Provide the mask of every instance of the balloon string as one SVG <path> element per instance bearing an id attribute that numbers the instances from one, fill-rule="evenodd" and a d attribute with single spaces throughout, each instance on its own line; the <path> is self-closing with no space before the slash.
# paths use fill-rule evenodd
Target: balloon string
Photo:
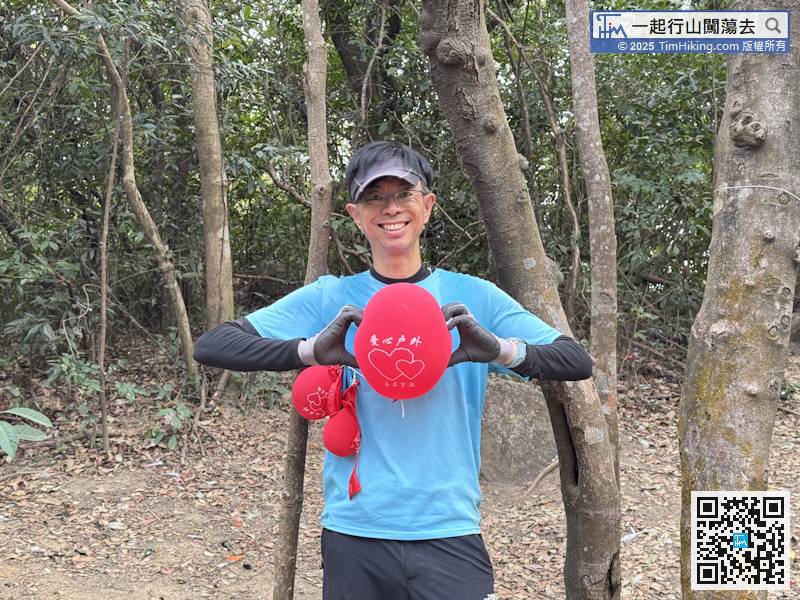
<path id="1" fill-rule="evenodd" d="M 404 402 L 401 401 L 401 418 L 405 419 L 404 408 Z"/>

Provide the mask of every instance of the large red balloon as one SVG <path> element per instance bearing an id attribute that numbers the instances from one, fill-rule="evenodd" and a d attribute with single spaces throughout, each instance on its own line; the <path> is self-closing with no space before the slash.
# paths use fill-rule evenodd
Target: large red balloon
<path id="1" fill-rule="evenodd" d="M 353 408 L 349 406 L 344 406 L 341 410 L 331 417 L 325 425 L 323 429 L 323 441 L 325 446 L 329 451 L 338 456 L 345 457 L 349 456 L 355 453 L 359 450 L 360 440 L 360 434 L 358 422 Z"/>
<path id="2" fill-rule="evenodd" d="M 330 405 L 342 402 L 340 398 L 332 398 L 331 395 L 335 396 L 337 391 L 334 385 L 341 367 L 318 366 L 309 366 L 299 374 L 292 385 L 292 402 L 295 409 L 300 415 L 309 420 L 319 420 L 330 414 Z"/>
<path id="3" fill-rule="evenodd" d="M 359 367 L 369 384 L 381 395 L 396 400 L 416 398 L 430 391 L 438 382 L 447 367 L 451 352 L 451 337 L 441 309 L 433 295 L 420 286 L 407 283 L 396 283 L 383 288 L 371 298 L 364 310 L 363 319 L 356 332 L 354 345 Z"/>

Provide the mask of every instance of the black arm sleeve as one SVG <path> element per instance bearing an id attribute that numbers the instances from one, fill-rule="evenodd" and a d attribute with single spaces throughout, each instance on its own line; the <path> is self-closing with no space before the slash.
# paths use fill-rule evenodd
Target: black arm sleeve
<path id="1" fill-rule="evenodd" d="M 194 346 L 193 359 L 202 364 L 238 371 L 255 371 L 259 370 L 278 371 L 286 371 L 305 367 L 298 354 L 298 346 L 301 339 L 281 340 L 261 337 L 251 323 L 244 318 L 234 321 L 226 322 L 203 334 Z"/>
<path id="2" fill-rule="evenodd" d="M 524 377 L 545 380 L 574 381 L 588 379 L 592 374 L 593 361 L 590 356 L 582 346 L 569 336 L 562 335 L 549 344 L 541 345 L 526 345 L 526 356 L 522 363 L 511 370 Z"/>

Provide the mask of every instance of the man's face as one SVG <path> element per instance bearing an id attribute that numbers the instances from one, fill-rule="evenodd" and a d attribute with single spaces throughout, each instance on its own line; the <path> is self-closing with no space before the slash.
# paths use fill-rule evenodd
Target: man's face
<path id="1" fill-rule="evenodd" d="M 388 256 L 411 255 L 418 250 L 420 236 L 430 216 L 435 197 L 433 193 L 423 191 L 421 183 L 414 185 L 395 177 L 383 177 L 374 182 L 360 195 L 358 203 L 350 203 L 346 205 L 347 211 L 366 236 L 370 244 L 374 258 Z M 390 200 L 369 199 L 389 194 Z"/>

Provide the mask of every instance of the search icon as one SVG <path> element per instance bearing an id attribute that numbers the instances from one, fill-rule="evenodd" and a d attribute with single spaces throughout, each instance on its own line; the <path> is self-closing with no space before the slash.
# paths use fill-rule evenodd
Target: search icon
<path id="1" fill-rule="evenodd" d="M 774 17 L 768 17 L 765 22 L 765 26 L 768 31 L 773 31 L 778 33 L 782 35 L 779 26 L 778 19 Z"/>

